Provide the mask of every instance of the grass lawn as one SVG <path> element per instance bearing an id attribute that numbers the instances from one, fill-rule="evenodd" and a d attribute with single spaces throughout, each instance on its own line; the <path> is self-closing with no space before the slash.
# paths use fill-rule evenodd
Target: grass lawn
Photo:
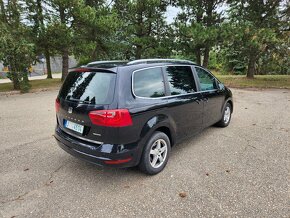
<path id="1" fill-rule="evenodd" d="M 230 75 L 216 75 L 219 80 L 229 87 L 242 88 L 285 88 L 290 89 L 290 75 L 256 75 L 254 79 L 248 79 L 244 76 Z"/>
<path id="2" fill-rule="evenodd" d="M 221 75 L 217 74 L 216 76 L 220 79 L 219 80 L 229 87 L 240 88 L 285 88 L 290 89 L 290 75 L 259 75 L 255 76 L 255 79 L 248 79 L 244 76 L 230 75 Z M 45 79 L 41 80 L 34 80 L 30 81 L 31 86 L 31 90 L 46 88 L 56 88 L 60 87 L 61 83 L 60 79 Z M 2 92 L 13 91 L 13 87 L 12 83 L 6 83 L 4 84 L 0 84 L 0 92 Z"/>
<path id="3" fill-rule="evenodd" d="M 61 80 L 59 79 L 43 79 L 41 80 L 31 80 L 30 82 L 31 86 L 31 90 L 47 88 L 55 88 L 60 87 L 61 83 Z M 4 84 L 0 84 L 0 92 L 14 91 L 13 90 L 13 84 L 11 83 L 2 83 Z"/>

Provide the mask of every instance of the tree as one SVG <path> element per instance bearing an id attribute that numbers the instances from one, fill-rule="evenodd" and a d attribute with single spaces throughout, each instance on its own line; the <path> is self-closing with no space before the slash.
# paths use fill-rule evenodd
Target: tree
<path id="1" fill-rule="evenodd" d="M 99 59 L 112 59 L 120 57 L 119 53 L 121 49 L 120 48 L 120 44 L 118 40 L 118 29 L 120 22 L 116 14 L 112 9 L 111 5 L 102 0 L 86 0 L 85 3 L 86 7 L 90 8 L 90 16 L 87 15 L 83 17 L 77 19 L 74 24 L 74 36 L 76 43 L 74 47 L 74 55 L 80 59 L 81 63 L 85 63 Z"/>
<path id="2" fill-rule="evenodd" d="M 164 43 L 168 42 L 167 27 L 164 15 L 166 11 L 167 4 L 163 3 L 166 1 L 156 0 L 146 0 L 142 1 L 138 0 L 129 1 L 125 0 L 115 0 L 115 3 L 113 7 L 122 23 L 119 31 L 120 39 L 119 39 L 123 44 L 125 49 L 124 53 L 125 53 L 127 59 L 133 58 L 137 59 L 149 57 L 170 57 L 171 53 L 169 47 L 164 46 Z"/>
<path id="3" fill-rule="evenodd" d="M 33 40 L 36 46 L 36 53 L 39 54 L 44 54 L 46 60 L 47 78 L 49 79 L 53 78 L 52 77 L 50 58 L 52 53 L 54 53 L 55 48 L 53 48 L 53 40 L 54 36 L 50 35 L 47 30 L 47 26 L 50 21 L 51 17 L 50 18 L 51 14 L 49 13 L 49 9 L 51 6 L 50 2 L 46 0 L 26 0 L 27 11 L 28 13 L 27 19 L 30 21 L 29 25 L 32 25 L 31 37 Z"/>
<path id="4" fill-rule="evenodd" d="M 29 34 L 29 30 L 21 21 L 21 14 L 24 9 L 16 0 L 11 0 L 5 5 L 3 1 L 0 2 L 0 12 L 1 16 L 0 25 L 0 58 L 4 63 L 4 65 L 9 65 L 9 77 L 13 83 L 14 89 L 18 90 L 27 91 L 30 87 L 28 81 L 28 75 L 27 68 L 33 63 L 35 55 L 34 52 L 34 44 L 30 41 Z"/>
<path id="5" fill-rule="evenodd" d="M 190 56 L 194 53 L 197 64 L 201 64 L 205 67 L 207 67 L 209 62 L 209 56 L 211 48 L 217 44 L 221 40 L 220 35 L 221 30 L 220 25 L 222 21 L 222 13 L 217 11 L 217 8 L 225 2 L 221 0 L 178 0 L 174 1 L 176 5 L 180 6 L 183 11 L 179 13 L 175 22 L 176 34 L 178 36 L 178 40 L 184 53 Z M 203 63 L 201 63 L 202 55 L 203 53 Z"/>
<path id="6" fill-rule="evenodd" d="M 229 14 L 234 33 L 231 38 L 232 43 L 236 45 L 236 51 L 239 51 L 240 54 L 247 58 L 247 78 L 253 78 L 256 71 L 256 66 L 258 61 L 262 54 L 263 54 L 272 47 L 279 43 L 279 35 L 281 31 L 280 27 L 281 23 L 279 19 L 279 7 L 281 4 L 282 0 L 229 0 L 230 7 Z"/>
<path id="7" fill-rule="evenodd" d="M 52 15 L 52 22 L 48 26 L 48 30 L 49 34 L 54 36 L 53 41 L 54 47 L 58 49 L 62 57 L 62 80 L 64 80 L 68 74 L 69 62 L 69 55 L 73 53 L 73 49 L 77 42 L 75 36 L 75 32 L 77 28 L 77 23 L 81 22 L 82 18 L 85 22 L 90 19 L 94 19 L 94 15 L 93 10 L 90 6 L 87 6 L 83 0 L 51 0 L 51 8 L 53 12 Z"/>

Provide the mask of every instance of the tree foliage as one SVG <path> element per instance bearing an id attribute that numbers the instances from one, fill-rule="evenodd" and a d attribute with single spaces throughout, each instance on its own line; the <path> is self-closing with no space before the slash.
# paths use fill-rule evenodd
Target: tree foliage
<path id="1" fill-rule="evenodd" d="M 125 0 L 116 0 L 113 8 L 118 17 L 120 21 L 120 27 L 118 30 L 119 39 L 122 43 L 122 47 L 124 50 L 126 60 L 127 59 L 135 58 L 136 59 L 151 57 L 169 57 L 171 52 L 168 45 L 171 39 L 169 39 L 169 29 L 166 23 L 165 18 L 165 14 L 167 6 L 162 0 L 146 0 L 142 1 L 136 0 L 129 1 Z"/>
<path id="2" fill-rule="evenodd" d="M 274 0 L 276 1 L 269 0 L 263 1 L 265 0 L 230 0 L 229 3 L 230 7 L 229 12 L 230 16 L 231 28 L 234 32 L 229 38 L 229 42 L 228 46 L 229 50 L 233 50 L 246 59 L 247 63 L 247 78 L 253 78 L 257 68 L 257 65 L 262 59 L 266 53 L 280 45 L 281 45 L 283 28 L 281 28 L 281 24 L 282 24 L 279 12 L 279 8 L 282 4 L 282 0 Z"/>
<path id="3" fill-rule="evenodd" d="M 19 89 L 21 86 L 29 88 L 28 81 L 26 69 L 41 56 L 46 57 L 47 78 L 51 78 L 50 57 L 57 55 L 62 57 L 62 79 L 67 76 L 69 64 L 69 56 L 73 55 L 79 60 L 79 64 L 84 64 L 95 60 L 155 58 L 168 58 L 173 57 L 191 59 L 203 66 L 240 74 L 247 74 L 248 78 L 253 78 L 255 74 L 266 74 L 270 73 L 289 74 L 290 64 L 289 56 L 290 52 L 290 27 L 289 23 L 290 7 L 289 2 L 281 0 L 174 0 L 170 1 L 158 0 L 114 0 L 110 1 L 100 0 L 0 0 L 0 60 L 10 67 L 10 76 L 13 81 L 15 89 Z M 179 8 L 178 15 L 172 24 L 168 23 L 166 19 L 169 5 Z"/>
<path id="4" fill-rule="evenodd" d="M 181 46 L 182 52 L 188 55 L 193 54 L 195 55 L 195 60 L 197 63 L 206 67 L 208 66 L 209 58 L 209 54 L 212 47 L 218 45 L 221 40 L 221 32 L 222 13 L 217 11 L 217 8 L 221 6 L 225 2 L 221 0 L 179 0 L 174 2 L 183 10 L 179 13 L 175 23 L 176 31 L 176 37 Z"/>
<path id="5" fill-rule="evenodd" d="M 14 89 L 18 90 L 20 89 L 25 92 L 29 90 L 28 75 L 27 68 L 33 63 L 35 54 L 35 47 L 33 43 L 29 37 L 29 28 L 21 22 L 21 16 L 23 9 L 18 2 L 14 0 L 15 1 L 9 1 L 5 6 L 3 1 L 1 1 L 1 8 L 0 15 L 1 13 L 0 28 L 0 60 L 2 60 L 4 64 L 9 66 L 9 78 L 13 81 Z"/>

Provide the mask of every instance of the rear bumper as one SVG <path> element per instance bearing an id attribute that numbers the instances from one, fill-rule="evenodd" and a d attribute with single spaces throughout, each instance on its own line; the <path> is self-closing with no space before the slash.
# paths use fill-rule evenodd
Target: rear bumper
<path id="1" fill-rule="evenodd" d="M 57 126 L 55 130 L 55 134 L 54 135 L 57 142 L 60 147 L 68 153 L 76 157 L 92 163 L 97 165 L 113 167 L 122 168 L 135 166 L 139 164 L 140 158 L 142 153 L 142 149 L 138 142 L 127 144 L 105 144 L 107 143 L 100 144 L 96 144 L 84 141 L 74 137 L 66 133 Z"/>

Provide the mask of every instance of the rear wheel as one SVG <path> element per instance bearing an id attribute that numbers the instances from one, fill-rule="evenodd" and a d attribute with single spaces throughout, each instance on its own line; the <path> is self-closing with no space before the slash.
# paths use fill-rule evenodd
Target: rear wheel
<path id="1" fill-rule="evenodd" d="M 216 124 L 217 126 L 221 127 L 225 127 L 229 125 L 231 118 L 232 111 L 232 107 L 231 107 L 230 103 L 226 103 L 223 113 L 222 119 Z"/>
<path id="2" fill-rule="evenodd" d="M 144 148 L 140 164 L 139 165 L 140 170 L 148 174 L 153 175 L 158 173 L 162 171 L 166 165 L 168 160 L 171 149 L 170 141 L 168 137 L 165 133 L 161 132 L 158 131 L 153 134 Z"/>

